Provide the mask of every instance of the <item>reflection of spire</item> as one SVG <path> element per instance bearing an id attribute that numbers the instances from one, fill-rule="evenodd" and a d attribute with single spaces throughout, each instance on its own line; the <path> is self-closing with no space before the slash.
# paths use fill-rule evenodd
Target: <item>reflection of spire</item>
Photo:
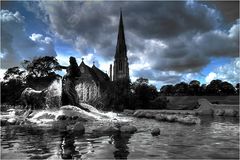
<path id="1" fill-rule="evenodd" d="M 95 65 L 95 61 L 93 61 L 93 67 Z"/>
<path id="2" fill-rule="evenodd" d="M 82 62 L 84 62 L 84 58 L 82 58 Z"/>

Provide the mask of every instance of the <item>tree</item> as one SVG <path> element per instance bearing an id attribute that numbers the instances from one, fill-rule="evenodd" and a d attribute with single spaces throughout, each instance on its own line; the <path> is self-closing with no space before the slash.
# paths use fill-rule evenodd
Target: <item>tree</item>
<path id="1" fill-rule="evenodd" d="M 162 94 L 166 96 L 168 96 L 173 95 L 175 91 L 174 90 L 174 86 L 172 85 L 165 85 L 161 87 L 160 92 Z"/>
<path id="2" fill-rule="evenodd" d="M 11 67 L 13 68 L 9 68 L 4 74 L 4 79 L 3 77 L 4 80 L 15 79 L 19 79 L 23 80 L 24 79 L 24 75 L 25 71 L 21 71 L 19 67 Z"/>
<path id="3" fill-rule="evenodd" d="M 199 95 L 200 89 L 200 82 L 196 80 L 192 80 L 189 84 L 189 86 L 188 91 L 189 95 Z"/>
<path id="4" fill-rule="evenodd" d="M 131 87 L 132 93 L 132 98 L 135 98 L 135 104 L 131 104 L 134 105 L 135 105 L 136 108 L 149 108 L 150 104 L 150 101 L 154 100 L 158 95 L 158 94 L 157 90 L 155 86 L 151 85 L 148 84 L 148 79 L 144 78 L 140 78 L 136 80 L 137 81 L 133 83 Z"/>
<path id="5" fill-rule="evenodd" d="M 218 80 L 213 80 L 210 82 L 211 83 L 207 85 L 206 90 L 206 94 L 209 95 L 220 95 L 221 93 L 221 85 L 222 81 L 217 79 Z"/>
<path id="6" fill-rule="evenodd" d="M 51 56 L 43 56 L 45 57 L 41 57 L 31 60 L 33 61 L 24 60 L 24 62 L 22 64 L 24 68 L 28 71 L 28 76 L 35 77 L 45 77 L 50 76 L 56 73 L 54 73 L 54 71 L 59 70 L 61 70 L 60 66 L 56 58 Z"/>
<path id="7" fill-rule="evenodd" d="M 231 83 L 224 81 L 226 82 L 222 82 L 220 85 L 221 94 L 226 95 L 232 95 L 236 94 L 236 91 L 234 87 Z"/>
<path id="8" fill-rule="evenodd" d="M 199 95 L 206 95 L 206 87 L 207 85 L 206 84 L 202 84 L 199 89 Z"/>
<path id="9" fill-rule="evenodd" d="M 24 82 L 25 78 L 25 71 L 21 71 L 19 67 L 11 67 L 13 68 L 9 68 L 4 74 L 4 78 L 2 79 L 7 80 L 2 82 L 1 83 L 1 103 L 7 103 L 13 105 L 19 104 L 20 102 L 20 97 L 22 92 L 25 88 L 26 87 Z"/>
<path id="10" fill-rule="evenodd" d="M 175 90 L 175 94 L 178 95 L 187 95 L 188 89 L 188 84 L 184 82 L 181 82 L 179 83 L 174 86 Z"/>
<path id="11" fill-rule="evenodd" d="M 23 80 L 17 79 L 12 78 L 14 79 L 9 79 L 9 80 L 5 82 L 1 82 L 1 103 L 7 103 L 13 105 L 19 104 L 21 103 L 20 99 L 22 91 L 24 90 L 26 86 L 25 85 L 22 81 Z"/>

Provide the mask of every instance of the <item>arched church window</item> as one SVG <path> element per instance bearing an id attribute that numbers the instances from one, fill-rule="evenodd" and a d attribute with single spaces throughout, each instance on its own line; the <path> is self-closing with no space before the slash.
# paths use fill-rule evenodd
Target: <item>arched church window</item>
<path id="1" fill-rule="evenodd" d="M 89 100 L 89 87 L 87 87 L 87 96 L 86 100 Z"/>
<path id="2" fill-rule="evenodd" d="M 94 85 L 92 85 L 91 90 L 91 98 L 94 98 L 95 94 L 94 93 Z"/>
<path id="3" fill-rule="evenodd" d="M 80 84 L 81 88 L 80 91 L 81 89 L 80 93 L 81 92 L 80 96 L 80 100 L 83 100 L 83 83 Z"/>
<path id="4" fill-rule="evenodd" d="M 121 72 L 122 68 L 122 61 L 119 61 L 119 69 Z"/>

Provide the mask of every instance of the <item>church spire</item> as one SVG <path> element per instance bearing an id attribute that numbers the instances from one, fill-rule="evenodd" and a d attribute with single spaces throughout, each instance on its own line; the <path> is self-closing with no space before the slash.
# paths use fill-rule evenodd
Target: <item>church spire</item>
<path id="1" fill-rule="evenodd" d="M 126 56 L 127 49 L 125 41 L 124 27 L 123 22 L 122 14 L 122 10 L 120 8 L 120 18 L 119 22 L 118 35 L 117 42 L 116 51 L 115 58 L 118 57 L 122 57 Z"/>
<path id="2" fill-rule="evenodd" d="M 124 29 L 123 20 L 122 12 L 120 9 L 120 16 L 118 32 L 117 42 L 116 49 L 114 64 L 113 73 L 113 79 L 114 81 L 122 79 L 129 79 L 129 71 L 128 62 L 127 53 L 127 49 L 125 41 Z"/>

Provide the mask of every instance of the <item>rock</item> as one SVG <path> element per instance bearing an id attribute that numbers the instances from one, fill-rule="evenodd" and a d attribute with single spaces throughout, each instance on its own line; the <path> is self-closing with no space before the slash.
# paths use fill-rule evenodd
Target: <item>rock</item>
<path id="1" fill-rule="evenodd" d="M 150 119 L 154 117 L 153 113 L 146 112 L 148 113 L 145 114 L 145 118 L 150 118 Z"/>
<path id="2" fill-rule="evenodd" d="M 155 114 L 155 119 L 159 121 L 166 121 L 166 116 L 165 116 L 162 114 L 157 114 L 156 116 Z"/>
<path id="3" fill-rule="evenodd" d="M 74 126 L 72 131 L 75 133 L 80 134 L 84 134 L 85 132 L 85 127 L 84 126 L 81 122 L 77 122 Z"/>
<path id="4" fill-rule="evenodd" d="M 201 122 L 200 118 L 192 116 L 193 115 L 187 115 L 189 116 L 182 117 L 178 117 L 177 122 L 179 122 L 185 124 L 199 124 Z"/>
<path id="5" fill-rule="evenodd" d="M 97 128 L 92 131 L 95 132 L 102 134 L 110 134 L 119 132 L 119 129 L 117 127 L 111 126 L 104 126 Z"/>
<path id="6" fill-rule="evenodd" d="M 175 122 L 177 120 L 177 116 L 175 115 L 166 115 L 166 121 L 171 122 Z"/>
<path id="7" fill-rule="evenodd" d="M 200 106 L 199 108 L 194 111 L 196 111 L 198 115 L 212 115 L 213 113 L 212 104 L 206 99 L 199 99 L 198 102 Z"/>
<path id="8" fill-rule="evenodd" d="M 138 129 L 134 126 L 126 125 L 122 126 L 120 128 L 121 133 L 128 133 L 132 134 L 136 132 L 137 130 Z"/>
<path id="9" fill-rule="evenodd" d="M 217 116 L 223 116 L 225 112 L 225 111 L 221 109 L 218 109 L 214 110 L 214 115 Z"/>
<path id="10" fill-rule="evenodd" d="M 151 132 L 152 136 L 156 136 L 160 135 L 160 129 L 158 128 L 154 128 Z"/>
<path id="11" fill-rule="evenodd" d="M 225 109 L 224 116 L 228 116 L 233 117 L 237 116 L 238 112 L 236 110 L 232 109 Z"/>
<path id="12" fill-rule="evenodd" d="M 213 109 L 203 109 L 198 111 L 197 110 L 197 115 L 213 115 Z"/>
<path id="13" fill-rule="evenodd" d="M 15 118 L 11 118 L 7 120 L 8 124 L 13 125 L 15 125 L 17 121 L 17 119 Z"/>

